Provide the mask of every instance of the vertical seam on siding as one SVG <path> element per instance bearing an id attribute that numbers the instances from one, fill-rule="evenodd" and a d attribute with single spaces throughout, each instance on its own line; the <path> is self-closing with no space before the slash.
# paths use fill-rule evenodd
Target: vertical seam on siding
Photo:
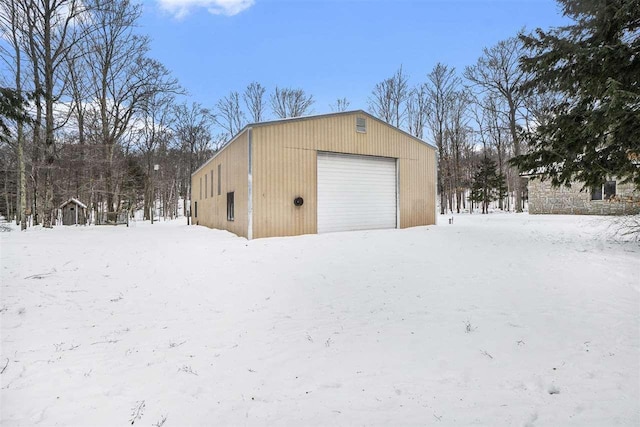
<path id="1" fill-rule="evenodd" d="M 438 214 L 439 216 L 438 209 L 438 176 L 439 172 L 438 168 L 439 160 L 439 155 L 434 149 L 434 179 L 435 177 L 434 185 L 435 189 L 434 194 L 434 225 L 438 225 Z"/>
<path id="2" fill-rule="evenodd" d="M 248 132 L 248 197 L 247 208 L 248 222 L 247 235 L 248 241 L 252 239 L 253 230 L 252 191 L 252 128 L 249 128 L 247 132 Z"/>
<path id="3" fill-rule="evenodd" d="M 396 229 L 401 229 L 401 222 L 400 199 L 400 159 L 396 158 L 395 166 L 396 170 L 396 225 Z"/>

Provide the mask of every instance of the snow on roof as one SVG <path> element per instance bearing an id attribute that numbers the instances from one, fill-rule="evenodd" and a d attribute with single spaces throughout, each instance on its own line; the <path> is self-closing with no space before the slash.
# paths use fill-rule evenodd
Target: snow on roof
<path id="1" fill-rule="evenodd" d="M 70 203 L 73 203 L 85 209 L 87 208 L 87 206 L 78 200 L 74 198 L 70 198 L 70 199 L 63 203 L 59 208 L 61 208 L 65 206 Z"/>

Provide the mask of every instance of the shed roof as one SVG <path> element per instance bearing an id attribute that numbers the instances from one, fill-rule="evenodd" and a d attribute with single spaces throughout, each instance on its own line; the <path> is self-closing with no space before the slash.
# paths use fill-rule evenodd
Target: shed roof
<path id="1" fill-rule="evenodd" d="M 87 206 L 78 200 L 74 198 L 71 198 L 59 206 L 60 209 L 67 205 L 67 204 L 72 203 L 77 205 L 85 209 L 87 208 Z"/>
<path id="2" fill-rule="evenodd" d="M 230 145 L 241 135 L 246 131 L 254 127 L 261 127 L 275 125 L 288 122 L 311 120 L 335 116 L 342 115 L 350 115 L 357 114 L 364 115 L 403 134 L 420 143 L 425 145 L 430 148 L 436 150 L 435 146 L 407 132 L 388 123 L 365 111 L 360 109 L 361 110 L 355 110 L 322 114 L 297 117 L 293 117 L 274 120 L 247 124 L 235 135 L 217 152 L 192 173 L 192 176 L 196 174 L 221 153 L 224 149 Z"/>

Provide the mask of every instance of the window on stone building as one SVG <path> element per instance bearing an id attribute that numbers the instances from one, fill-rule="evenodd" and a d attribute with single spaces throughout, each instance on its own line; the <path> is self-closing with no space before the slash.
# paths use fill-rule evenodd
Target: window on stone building
<path id="1" fill-rule="evenodd" d="M 608 200 L 616 196 L 616 181 L 606 181 L 602 186 L 596 187 L 592 189 L 591 196 L 591 200 Z"/>
<path id="2" fill-rule="evenodd" d="M 604 199 L 607 200 L 611 199 L 611 198 L 615 197 L 616 193 L 616 182 L 614 181 L 609 181 L 605 182 L 603 191 L 604 193 Z"/>

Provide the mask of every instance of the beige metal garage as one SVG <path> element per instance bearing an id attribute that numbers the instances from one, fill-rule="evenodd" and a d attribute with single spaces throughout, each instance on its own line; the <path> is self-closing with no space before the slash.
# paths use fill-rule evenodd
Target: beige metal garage
<path id="1" fill-rule="evenodd" d="M 436 164 L 434 147 L 360 110 L 356 111 L 273 121 L 248 125 L 221 150 L 192 175 L 192 223 L 227 230 L 248 238 L 295 235 L 351 230 L 410 227 L 435 223 Z"/>

